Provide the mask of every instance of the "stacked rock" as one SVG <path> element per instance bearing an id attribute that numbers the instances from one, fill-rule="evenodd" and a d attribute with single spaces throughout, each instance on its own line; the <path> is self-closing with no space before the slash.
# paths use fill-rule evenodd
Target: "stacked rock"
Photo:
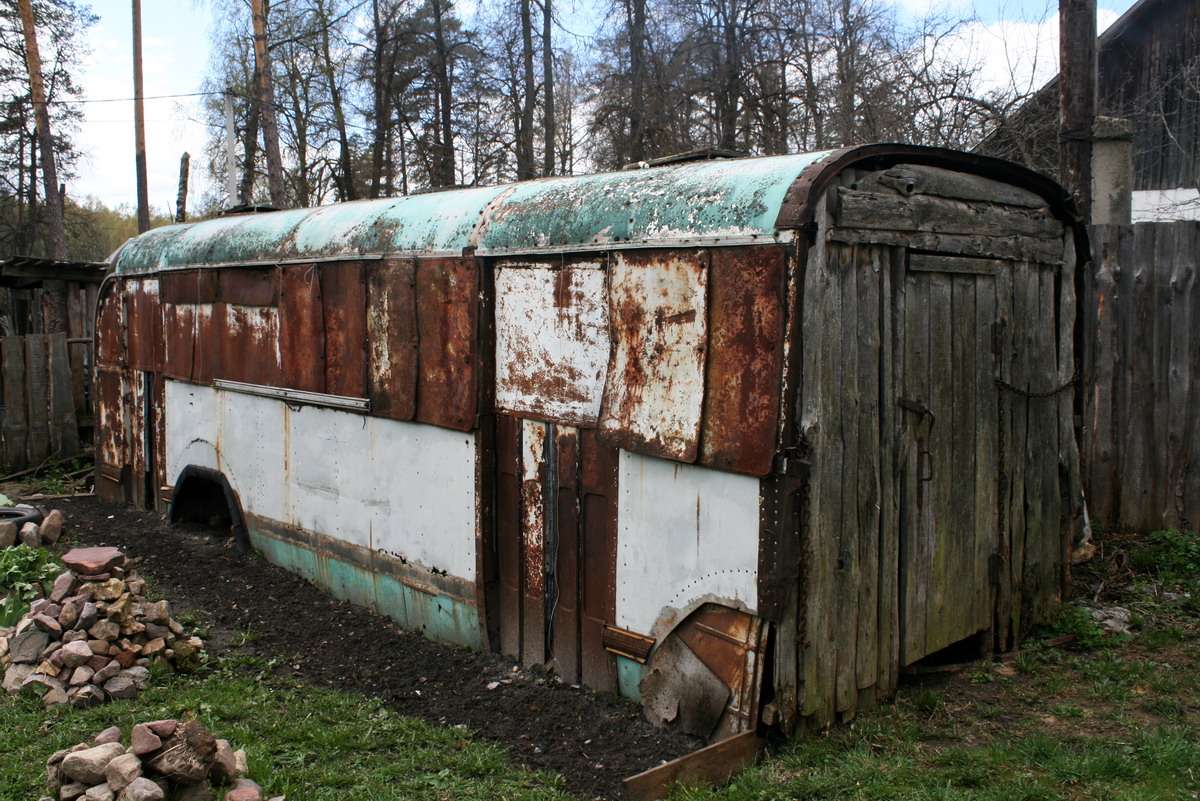
<path id="1" fill-rule="evenodd" d="M 159 720 L 132 726 L 129 747 L 124 746 L 122 731 L 116 725 L 100 733 L 90 744 L 82 743 L 52 755 L 47 764 L 47 794 L 40 801 L 177 801 L 216 801 L 215 788 L 226 788 L 223 801 L 263 801 L 263 789 L 246 777 L 247 769 L 244 750 L 234 751 L 228 741 L 214 738 L 199 721 Z M 281 795 L 270 801 L 286 801 Z"/>
<path id="2" fill-rule="evenodd" d="M 35 602 L 12 630 L 0 630 L 0 664 L 4 669 L 3 687 L 8 693 L 31 691 L 41 696 L 46 707 L 67 703 L 83 708 L 115 699 L 136 698 L 150 676 L 148 666 L 157 660 L 172 668 L 187 669 L 198 662 L 203 644 L 199 638 L 185 635 L 182 626 L 171 618 L 167 601 L 149 602 L 146 598 L 146 583 L 138 577 L 120 550 L 110 547 L 72 549 L 62 558 L 67 570 L 58 576 L 48 597 Z"/>
<path id="3" fill-rule="evenodd" d="M 0 548 L 6 548 L 19 543 L 36 548 L 54 545 L 58 540 L 62 532 L 65 521 L 65 517 L 61 511 L 53 510 L 47 514 L 40 524 L 36 522 L 29 521 L 18 527 L 15 523 L 4 521 L 0 523 Z"/>

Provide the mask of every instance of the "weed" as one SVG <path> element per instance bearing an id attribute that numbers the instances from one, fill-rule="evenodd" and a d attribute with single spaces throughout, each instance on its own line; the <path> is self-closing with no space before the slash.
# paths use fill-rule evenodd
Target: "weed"
<path id="1" fill-rule="evenodd" d="M 1200 577 L 1200 536 L 1193 532 L 1172 529 L 1153 532 L 1149 536 L 1150 543 L 1134 551 L 1132 555 L 1134 567 L 1154 575 L 1165 584 L 1177 585 L 1190 582 Z"/>
<path id="2" fill-rule="evenodd" d="M 32 601 L 45 595 L 46 588 L 62 570 L 62 565 L 43 548 L 31 548 L 23 543 L 0 551 L 0 627 L 13 626 L 26 611 Z"/>
<path id="3" fill-rule="evenodd" d="M 1060 717 L 1072 719 L 1084 717 L 1085 711 L 1082 706 L 1075 703 L 1067 702 L 1061 702 L 1051 707 L 1054 714 Z"/>
<path id="4" fill-rule="evenodd" d="M 939 709 L 943 704 L 943 698 L 937 693 L 928 689 L 921 689 L 914 694 L 912 700 L 915 708 L 926 715 L 931 715 Z"/>
<path id="5" fill-rule="evenodd" d="M 1071 635 L 1076 636 L 1075 645 L 1088 649 L 1114 644 L 1121 640 L 1114 635 L 1110 635 L 1102 628 L 1087 609 L 1071 605 L 1064 605 L 1058 612 L 1048 625 L 1040 627 L 1035 633 L 1047 638 Z"/>

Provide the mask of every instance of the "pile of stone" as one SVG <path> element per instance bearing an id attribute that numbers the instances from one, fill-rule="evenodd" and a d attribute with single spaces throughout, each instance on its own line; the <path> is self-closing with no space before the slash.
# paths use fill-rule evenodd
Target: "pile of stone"
<path id="1" fill-rule="evenodd" d="M 246 755 L 242 750 L 234 751 L 228 741 L 214 738 L 199 721 L 159 720 L 133 725 L 127 748 L 124 744 L 121 728 L 114 726 L 102 732 L 90 743 L 82 743 L 52 755 L 47 764 L 47 794 L 42 801 L 215 801 L 217 788 L 224 788 L 223 801 L 263 801 L 263 789 L 247 777 Z M 270 801 L 285 801 L 281 795 Z"/>
<path id="2" fill-rule="evenodd" d="M 0 522 L 0 548 L 6 548 L 19 543 L 35 548 L 53 545 L 57 542 L 62 532 L 65 521 L 65 517 L 61 511 L 53 510 L 46 515 L 40 524 L 35 522 L 29 521 L 18 527 L 16 523 L 6 521 Z M 32 512 L 32 507 L 20 507 L 27 508 Z"/>
<path id="3" fill-rule="evenodd" d="M 188 669 L 200 661 L 202 644 L 198 637 L 186 636 L 183 627 L 170 617 L 168 601 L 149 602 L 146 597 L 146 582 L 139 578 L 120 549 L 109 547 L 71 549 L 62 560 L 67 569 L 56 578 L 49 596 L 35 602 L 13 629 L 0 631 L 0 667 L 4 667 L 3 689 L 9 693 L 32 692 L 41 696 L 46 707 L 68 703 L 78 707 L 98 705 L 112 699 L 136 698 L 150 677 L 149 666 L 155 661 L 170 669 Z"/>

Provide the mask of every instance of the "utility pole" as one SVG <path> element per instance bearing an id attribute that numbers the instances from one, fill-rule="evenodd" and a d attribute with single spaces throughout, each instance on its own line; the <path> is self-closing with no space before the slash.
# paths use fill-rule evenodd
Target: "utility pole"
<path id="1" fill-rule="evenodd" d="M 286 199 L 278 131 L 269 56 L 267 26 L 268 0 L 251 0 L 251 8 L 254 39 L 254 49 L 257 72 L 259 101 L 268 177 L 268 188 L 272 205 L 282 209 L 286 204 Z"/>
<path id="2" fill-rule="evenodd" d="M 35 117 L 38 145 L 40 151 L 46 207 L 49 215 L 51 258 L 64 261 L 67 257 L 62 197 L 60 191 L 55 162 L 55 151 L 44 87 L 41 62 L 36 35 L 35 22 L 31 0 L 18 0 L 18 8 L 22 23 L 26 47 L 26 59 Z"/>
<path id="3" fill-rule="evenodd" d="M 190 162 L 190 153 L 184 152 L 181 158 L 176 211 L 175 222 L 180 223 L 186 222 L 187 214 L 186 210 Z"/>
<path id="4" fill-rule="evenodd" d="M 142 57 L 141 16 L 141 0 L 132 0 L 134 101 L 135 131 L 135 154 L 137 193 L 137 221 L 139 234 L 148 231 L 150 227 L 145 129 Z"/>
<path id="5" fill-rule="evenodd" d="M 228 206 L 231 208 L 238 205 L 236 160 L 235 153 L 235 136 L 233 106 L 233 92 L 232 87 L 228 87 L 224 96 L 224 102 L 226 137 L 226 182 L 228 198 Z"/>
<path id="6" fill-rule="evenodd" d="M 1096 0 L 1060 0 L 1060 180 L 1075 201 L 1084 224 L 1091 222 L 1092 158 L 1093 128 L 1097 110 Z"/>

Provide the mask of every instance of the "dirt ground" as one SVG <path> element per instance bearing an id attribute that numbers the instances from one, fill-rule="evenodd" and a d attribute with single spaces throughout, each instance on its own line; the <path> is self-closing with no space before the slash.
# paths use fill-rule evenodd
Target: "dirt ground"
<path id="1" fill-rule="evenodd" d="M 398 628 L 393 622 L 366 609 L 332 599 L 306 581 L 250 553 L 241 553 L 216 531 L 193 525 L 168 526 L 158 515 L 85 497 L 53 501 L 68 517 L 65 545 L 115 545 L 140 562 L 138 571 L 156 580 L 155 590 L 171 601 L 174 612 L 195 612 L 210 634 L 209 653 L 220 658 L 238 644 L 238 652 L 283 659 L 292 676 L 310 682 L 381 697 L 401 713 L 445 725 L 465 725 L 483 739 L 505 748 L 522 764 L 562 775 L 569 791 L 585 798 L 616 798 L 622 779 L 696 749 L 701 744 L 692 738 L 652 728 L 640 715 L 639 707 L 611 695 L 592 693 L 522 671 L 497 656 L 439 644 Z M 494 691 L 486 689 L 491 682 L 501 682 Z"/>

